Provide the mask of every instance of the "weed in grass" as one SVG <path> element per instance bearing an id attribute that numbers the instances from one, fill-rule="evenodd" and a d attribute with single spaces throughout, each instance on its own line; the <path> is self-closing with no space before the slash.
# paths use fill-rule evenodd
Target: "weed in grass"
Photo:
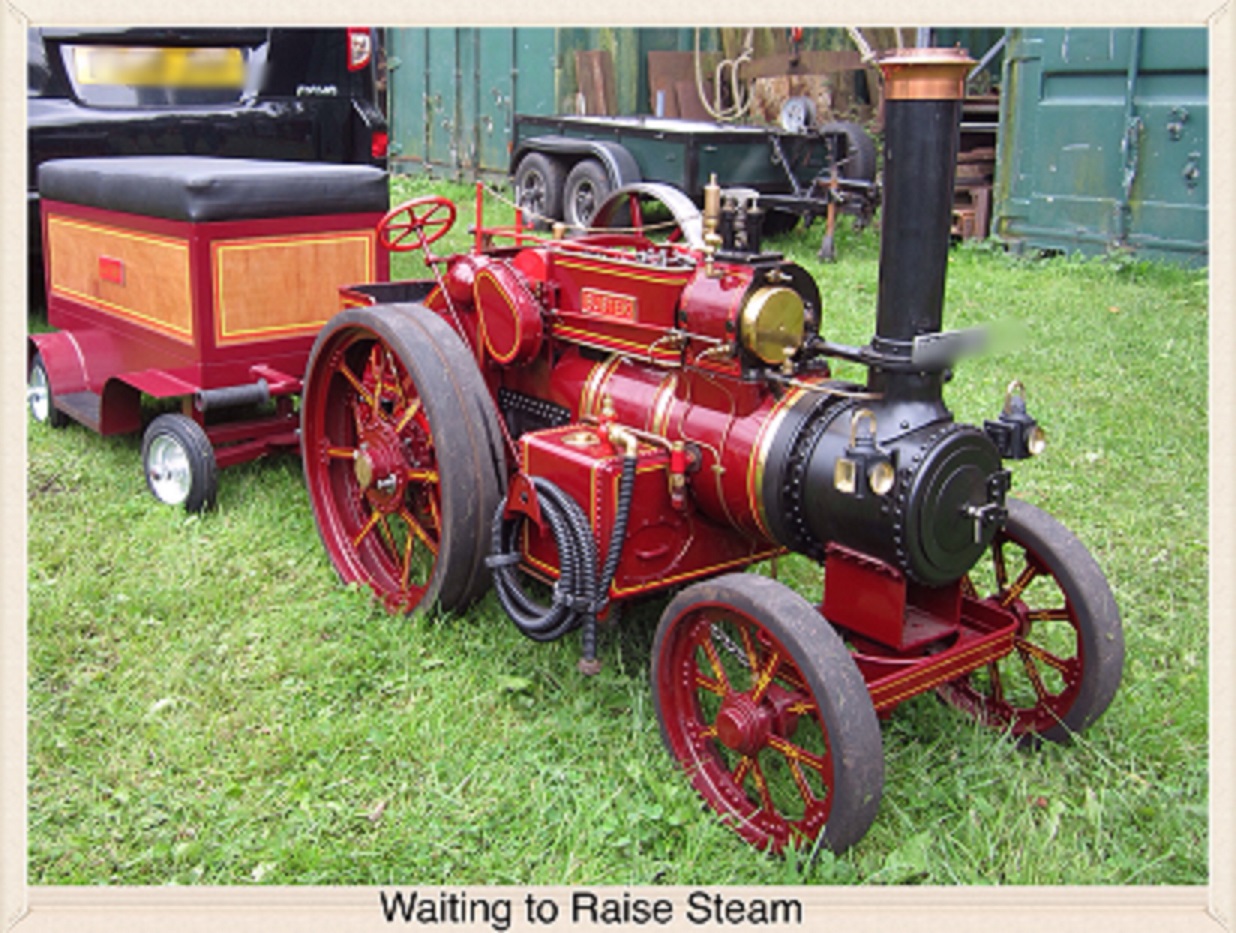
<path id="1" fill-rule="evenodd" d="M 946 394 L 959 419 L 974 423 L 996 415 L 1010 377 L 1020 378 L 1050 438 L 1046 456 L 1014 467 L 1014 492 L 1056 513 L 1092 549 L 1111 580 L 1127 629 L 1125 682 L 1106 716 L 1070 747 L 1026 750 L 963 719 L 929 695 L 904 703 L 882 727 L 887 779 L 881 811 L 868 837 L 846 854 L 795 853 L 779 860 L 754 853 L 703 807 L 661 747 L 646 670 L 660 600 L 632 606 L 603 638 L 604 669 L 596 679 L 579 677 L 573 639 L 542 646 L 519 637 L 491 596 L 459 618 L 388 617 L 363 590 L 340 585 L 319 543 L 296 458 L 282 457 L 221 472 L 218 510 L 199 519 L 158 505 L 143 487 L 136 438 L 100 438 L 81 428 L 28 427 L 30 881 L 35 884 L 1085 884 L 1201 884 L 1207 876 L 1206 282 L 1202 275 L 1138 263 L 1012 258 L 988 244 L 963 244 L 951 254 L 945 324 L 955 328 L 1002 319 L 1018 324 L 1023 342 L 963 362 Z M 869 339 L 878 282 L 878 238 L 841 225 L 834 265 L 816 262 L 819 228 L 772 241 L 819 276 L 828 339 L 856 345 Z M 470 189 L 397 178 L 395 198 L 440 191 L 460 200 L 460 217 L 473 217 Z M 818 599 L 820 568 L 797 557 L 778 562 L 778 576 Z M 420 258 L 396 256 L 396 276 L 425 275 Z M 466 249 L 469 238 L 461 220 L 438 250 Z M 508 208 L 486 209 L 489 220 L 510 220 Z"/>

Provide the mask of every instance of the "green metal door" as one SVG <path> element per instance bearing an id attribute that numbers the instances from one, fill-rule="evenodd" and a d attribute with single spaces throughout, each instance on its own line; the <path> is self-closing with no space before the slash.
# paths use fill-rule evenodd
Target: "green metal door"
<path id="1" fill-rule="evenodd" d="M 555 112 L 558 73 L 555 30 L 548 28 L 402 28 L 388 30 L 389 104 L 394 168 L 398 171 L 427 171 L 453 178 L 472 178 L 482 175 L 506 175 L 514 111 L 547 114 Z"/>
<path id="2" fill-rule="evenodd" d="M 1098 254 L 1116 250 L 1193 265 L 1206 263 L 1208 186 L 1206 152 L 1208 119 L 1207 38 L 1205 29 L 1146 28 L 1094 29 L 1012 30 L 1006 55 L 1001 100 L 1001 133 L 996 182 L 996 233 L 1012 246 Z"/>

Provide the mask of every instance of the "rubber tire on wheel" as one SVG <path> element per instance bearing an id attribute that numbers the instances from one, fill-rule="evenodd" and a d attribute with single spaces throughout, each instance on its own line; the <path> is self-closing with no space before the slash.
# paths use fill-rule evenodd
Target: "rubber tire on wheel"
<path id="1" fill-rule="evenodd" d="M 32 417 L 37 421 L 48 425 L 53 428 L 63 428 L 68 422 L 68 417 L 61 411 L 55 407 L 55 399 L 45 365 L 40 354 L 36 353 L 32 359 L 28 371 L 28 383 L 27 404 Z"/>
<path id="2" fill-rule="evenodd" d="M 843 641 L 825 619 L 800 595 L 774 580 L 752 574 L 733 574 L 694 584 L 680 593 L 665 610 L 653 643 L 652 688 L 663 740 L 702 797 L 746 840 L 761 849 L 782 850 L 785 846 L 820 844 L 836 853 L 844 850 L 863 838 L 875 817 L 882 793 L 884 773 L 880 729 L 867 687 Z M 752 726 L 744 741 L 735 743 L 735 723 Z M 757 697 L 760 682 L 772 682 Z M 769 788 L 766 801 L 760 786 Z"/>
<path id="3" fill-rule="evenodd" d="M 877 173 L 877 152 L 875 143 L 863 127 L 855 123 L 844 121 L 838 121 L 825 124 L 819 128 L 820 135 L 842 135 L 846 141 L 846 156 L 841 167 L 840 177 L 853 181 L 873 182 Z"/>
<path id="4" fill-rule="evenodd" d="M 794 229 L 798 225 L 800 218 L 798 214 L 777 208 L 770 208 L 765 211 L 762 229 L 763 237 L 774 237 L 782 235 Z"/>
<path id="5" fill-rule="evenodd" d="M 476 363 L 455 331 L 434 312 L 417 303 L 354 308 L 335 316 L 319 334 L 309 358 L 302 409 L 302 449 L 306 481 L 317 526 L 327 553 L 342 579 L 369 585 L 390 610 L 407 612 L 434 607 L 458 612 L 482 595 L 491 581 L 485 563 L 491 519 L 501 499 L 506 479 L 505 457 L 496 411 Z M 411 567 L 414 554 L 422 563 L 414 580 Z"/>
<path id="6" fill-rule="evenodd" d="M 563 214 L 565 222 L 572 228 L 585 229 L 589 227 L 599 207 L 614 188 L 603 165 L 595 159 L 584 159 L 575 165 L 567 176 L 563 196 Z"/>
<path id="7" fill-rule="evenodd" d="M 565 167 L 557 159 L 539 152 L 531 152 L 522 157 L 513 176 L 515 199 L 518 206 L 526 209 L 523 213 L 524 225 L 529 228 L 546 227 L 550 222 L 562 219 L 562 204 L 564 180 L 566 175 Z"/>
<path id="8" fill-rule="evenodd" d="M 938 688 L 938 695 L 948 703 L 987 725 L 1006 731 L 1025 742 L 1034 743 L 1038 737 L 1065 744 L 1096 721 L 1109 706 L 1122 678 L 1124 642 L 1120 615 L 1105 576 L 1085 546 L 1053 517 L 1026 502 L 1010 499 L 1006 526 L 993 542 L 991 554 L 1001 553 L 1008 586 L 995 586 L 996 592 L 975 594 L 1000 603 L 1028 567 L 1042 580 L 1037 590 L 1026 589 L 1027 599 L 1013 598 L 1010 605 L 1023 621 L 1015 650 L 994 666 L 998 673 L 994 682 L 990 665 Z M 1047 695 L 1040 695 L 1026 669 L 1033 666 Z M 1031 705 L 1019 705 L 1016 696 L 1034 697 Z M 999 684 L 1001 700 L 993 703 L 994 684 Z M 1040 652 L 1050 649 L 1053 660 L 1047 664 Z M 1009 552 L 1018 552 L 1023 559 L 1015 566 Z M 1064 644 L 1077 653 L 1062 657 Z M 1062 663 L 1068 672 L 1057 672 L 1055 665 Z"/>
<path id="9" fill-rule="evenodd" d="M 176 412 L 158 415 L 149 425 L 143 435 L 141 456 L 148 487 L 157 500 L 169 505 L 182 505 L 186 511 L 196 513 L 209 509 L 215 502 L 218 480 L 218 469 L 213 447 L 201 425 L 188 416 Z"/>

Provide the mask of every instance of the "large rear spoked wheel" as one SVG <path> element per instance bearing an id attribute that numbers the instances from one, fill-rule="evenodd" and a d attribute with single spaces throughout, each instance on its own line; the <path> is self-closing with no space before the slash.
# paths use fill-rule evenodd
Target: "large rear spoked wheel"
<path id="1" fill-rule="evenodd" d="M 773 851 L 819 844 L 837 853 L 863 838 L 876 814 L 883 786 L 882 745 L 878 722 L 866 685 L 842 640 L 822 616 L 798 594 L 772 579 L 749 574 L 734 574 L 692 585 L 671 602 L 661 619 L 653 647 L 653 689 L 663 740 L 703 798 L 750 844 Z"/>
<path id="2" fill-rule="evenodd" d="M 1086 547 L 1054 518 L 1028 503 L 1010 499 L 1007 526 L 993 541 L 988 560 L 972 570 L 964 584 L 967 594 L 1011 610 L 1019 621 L 1012 653 L 937 689 L 940 696 L 948 703 L 983 723 L 1032 743 L 1040 737 L 1063 743 L 1092 724 L 1108 707 L 1122 678 L 1124 647 L 1121 619 L 1107 580 Z"/>
<path id="3" fill-rule="evenodd" d="M 306 481 L 319 532 L 332 562 L 343 579 L 369 585 L 392 612 L 436 606 L 446 610 L 462 609 L 481 595 L 490 580 L 484 564 L 489 525 L 505 482 L 505 459 L 493 405 L 476 364 L 455 332 L 434 313 L 419 305 L 392 305 L 350 309 L 332 319 L 318 336 L 309 361 L 302 410 L 302 443 Z"/>

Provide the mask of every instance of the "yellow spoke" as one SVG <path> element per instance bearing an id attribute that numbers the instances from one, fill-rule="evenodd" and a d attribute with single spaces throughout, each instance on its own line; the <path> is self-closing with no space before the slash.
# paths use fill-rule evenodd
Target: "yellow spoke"
<path id="1" fill-rule="evenodd" d="M 1062 673 L 1067 675 L 1072 673 L 1073 664 L 1050 653 L 1041 647 L 1033 644 L 1021 638 L 1015 638 L 1015 645 L 1019 651 L 1024 653 Z"/>
<path id="2" fill-rule="evenodd" d="M 972 598 L 978 598 L 978 593 L 969 575 L 963 577 L 961 582 L 963 595 Z"/>
<path id="3" fill-rule="evenodd" d="M 749 667 L 754 672 L 758 667 L 758 657 L 752 642 L 750 630 L 745 626 L 741 628 L 740 632 Z"/>
<path id="4" fill-rule="evenodd" d="M 1007 585 L 1008 574 L 1003 551 L 1003 546 L 1001 542 L 997 541 L 992 543 L 993 563 L 995 574 L 997 592 L 1003 591 Z"/>
<path id="5" fill-rule="evenodd" d="M 1071 621 L 1071 617 L 1067 608 L 1061 608 L 1057 609 L 1050 609 L 1030 611 L 1027 615 L 1028 620 L 1032 622 L 1055 621 Z"/>
<path id="6" fill-rule="evenodd" d="M 1035 665 L 1030 653 L 1024 650 L 1024 643 L 1017 646 L 1018 651 L 1029 679 L 1040 701 L 1045 702 L 1050 699 L 1051 695 L 1047 690 Z"/>
<path id="7" fill-rule="evenodd" d="M 359 380 L 346 365 L 341 364 L 336 370 L 343 375 L 356 391 L 367 403 L 372 404 L 376 403 L 374 397 L 364 385 Z"/>
<path id="8" fill-rule="evenodd" d="M 354 460 L 356 455 L 356 450 L 353 448 L 332 447 L 327 449 L 326 453 L 328 457 L 342 459 Z"/>
<path id="9" fill-rule="evenodd" d="M 748 774 L 755 765 L 754 759 L 749 757 L 744 756 L 732 773 L 733 780 L 737 786 L 741 787 L 744 783 Z"/>
<path id="10" fill-rule="evenodd" d="M 431 470 L 424 470 L 408 469 L 406 476 L 409 481 L 424 483 L 439 483 L 439 475 L 437 471 Z"/>
<path id="11" fill-rule="evenodd" d="M 762 806 L 765 811 L 771 814 L 775 814 L 777 810 L 765 777 L 757 762 L 753 759 L 746 759 L 751 761 L 751 773 L 762 802 Z"/>
<path id="12" fill-rule="evenodd" d="M 721 683 L 711 680 L 706 677 L 697 669 L 695 679 L 696 686 L 704 689 L 718 696 L 724 697 L 728 691 Z"/>
<path id="13" fill-rule="evenodd" d="M 1004 704 L 1004 695 L 1001 677 L 997 663 L 993 661 L 987 665 L 991 689 L 991 697 L 996 703 Z"/>
<path id="14" fill-rule="evenodd" d="M 718 681 L 727 693 L 730 688 L 729 681 L 711 638 L 709 638 L 702 643 L 703 650 L 708 658 Z"/>
<path id="15" fill-rule="evenodd" d="M 810 753 L 798 746 L 778 736 L 774 735 L 768 738 L 768 746 L 786 756 L 790 761 L 805 764 L 823 775 L 827 766 L 825 759 Z"/>
<path id="16" fill-rule="evenodd" d="M 432 494 L 428 496 L 430 513 L 433 523 L 434 528 L 440 532 L 442 525 L 439 513 L 436 497 Z"/>
<path id="17" fill-rule="evenodd" d="M 384 378 L 386 359 L 385 348 L 380 344 L 375 344 L 374 353 L 378 358 L 378 368 L 375 377 L 375 384 L 372 402 L 373 414 L 375 418 L 378 416 L 380 401 L 384 384 Z"/>
<path id="18" fill-rule="evenodd" d="M 781 656 L 779 652 L 773 650 L 766 668 L 760 674 L 751 693 L 751 698 L 754 703 L 759 703 L 770 685 L 781 663 Z"/>
<path id="19" fill-rule="evenodd" d="M 395 427 L 396 433 L 401 433 L 407 426 L 420 410 L 421 404 L 421 400 L 418 398 L 413 400 L 411 404 L 407 406 L 406 410 Z M 402 388 L 400 390 L 402 396 Z"/>
<path id="20" fill-rule="evenodd" d="M 414 535 L 408 535 L 405 545 L 402 564 L 401 579 L 401 587 L 405 589 L 408 587 L 411 569 L 411 564 L 414 545 L 416 539 Z"/>
<path id="21" fill-rule="evenodd" d="M 1019 598 L 1029 585 L 1038 575 L 1039 571 L 1032 565 L 1028 564 L 1022 571 L 1018 578 L 1001 600 L 1001 606 L 1006 607 Z"/>
<path id="22" fill-rule="evenodd" d="M 358 547 L 364 539 L 377 525 L 382 516 L 380 512 L 374 511 L 360 531 L 353 539 L 353 546 Z"/>
<path id="23" fill-rule="evenodd" d="M 428 535 L 414 516 L 406 509 L 406 508 L 402 508 L 399 513 L 415 536 L 420 540 L 432 554 L 436 557 L 438 553 L 438 545 Z"/>
<path id="24" fill-rule="evenodd" d="M 816 799 L 815 795 L 808 783 L 798 760 L 792 759 L 790 763 L 791 773 L 802 797 L 805 803 L 810 803 Z"/>

